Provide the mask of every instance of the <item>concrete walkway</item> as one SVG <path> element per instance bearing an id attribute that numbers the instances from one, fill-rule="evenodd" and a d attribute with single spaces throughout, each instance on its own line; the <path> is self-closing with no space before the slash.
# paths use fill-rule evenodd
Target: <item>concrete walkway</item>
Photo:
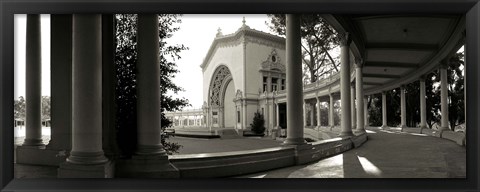
<path id="1" fill-rule="evenodd" d="M 422 134 L 401 132 L 397 129 L 380 130 L 376 128 L 369 128 L 368 133 L 369 140 L 360 147 L 339 155 L 333 156 L 311 164 L 284 168 L 250 175 L 241 176 L 241 178 L 466 178 L 466 149 L 451 141 Z M 258 149 L 278 146 L 282 141 L 265 138 L 214 139 L 201 139 L 178 137 L 174 137 L 169 140 L 184 145 L 179 154 L 206 153 Z M 56 167 L 20 165 L 15 165 L 15 178 L 56 178 Z"/>
<path id="2" fill-rule="evenodd" d="M 330 157 L 317 162 L 306 165 L 289 167 L 260 173 L 242 176 L 239 178 L 466 178 L 466 149 L 451 141 L 422 134 L 399 132 L 399 129 L 395 129 L 381 130 L 377 128 L 369 128 L 368 133 L 369 140 L 362 146 L 342 154 Z"/>

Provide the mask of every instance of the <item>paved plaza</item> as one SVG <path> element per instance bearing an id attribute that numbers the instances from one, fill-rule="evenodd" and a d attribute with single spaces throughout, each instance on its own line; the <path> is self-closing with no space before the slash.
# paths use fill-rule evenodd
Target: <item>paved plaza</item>
<path id="1" fill-rule="evenodd" d="M 368 141 L 360 147 L 307 165 L 295 166 L 254 174 L 243 176 L 248 178 L 466 178 L 466 149 L 451 141 L 422 134 L 400 132 L 396 129 L 386 130 L 380 130 L 377 128 L 370 128 L 368 131 Z"/>
<path id="2" fill-rule="evenodd" d="M 422 134 L 401 132 L 397 129 L 381 130 L 377 128 L 368 128 L 368 141 L 360 147 L 353 149 L 342 154 L 333 156 L 307 165 L 295 166 L 242 176 L 241 178 L 363 178 L 466 178 L 466 149 L 451 141 Z M 258 149 L 278 146 L 283 141 L 266 138 L 205 139 L 178 137 L 173 137 L 170 141 L 178 143 L 183 146 L 178 154 L 208 153 Z M 43 166 L 15 165 L 15 178 L 56 178 L 56 167 Z"/>

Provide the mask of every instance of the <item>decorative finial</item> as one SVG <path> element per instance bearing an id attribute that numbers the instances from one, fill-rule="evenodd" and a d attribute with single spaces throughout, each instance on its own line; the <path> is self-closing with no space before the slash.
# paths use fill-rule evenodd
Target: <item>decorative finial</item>
<path id="1" fill-rule="evenodd" d="M 222 36 L 223 35 L 220 27 L 217 29 L 217 33 L 216 36 L 219 37 L 217 36 Z"/>
<path id="2" fill-rule="evenodd" d="M 244 16 L 242 22 L 243 23 L 240 29 L 238 30 L 243 29 L 250 29 L 250 28 L 247 24 L 246 26 L 246 21 Z"/>

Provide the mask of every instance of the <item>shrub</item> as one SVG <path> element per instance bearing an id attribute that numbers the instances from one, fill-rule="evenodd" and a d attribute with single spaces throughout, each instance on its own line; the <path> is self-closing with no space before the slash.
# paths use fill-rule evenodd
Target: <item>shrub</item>
<path id="1" fill-rule="evenodd" d="M 263 115 L 257 111 L 254 115 L 253 122 L 249 125 L 252 127 L 252 131 L 257 134 L 261 134 L 264 133 L 265 129 L 265 125 L 264 127 L 265 121 Z"/>

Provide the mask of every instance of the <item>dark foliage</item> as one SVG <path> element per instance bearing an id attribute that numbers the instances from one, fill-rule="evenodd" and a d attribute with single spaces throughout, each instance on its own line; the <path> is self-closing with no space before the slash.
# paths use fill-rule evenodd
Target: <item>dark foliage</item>
<path id="1" fill-rule="evenodd" d="M 253 122 L 249 125 L 253 128 L 250 129 L 255 133 L 258 134 L 260 134 L 264 133 L 265 129 L 265 125 L 264 127 L 265 122 L 264 117 L 261 113 L 257 112 L 254 115 Z"/>
<path id="2" fill-rule="evenodd" d="M 116 39 L 117 45 L 115 58 L 117 82 L 116 89 L 117 116 L 116 121 L 117 136 L 118 144 L 123 156 L 128 157 L 132 156 L 136 148 L 137 139 L 136 126 L 136 88 L 135 90 L 137 53 L 136 51 L 137 41 L 136 37 L 137 19 L 137 15 L 133 14 L 116 14 Z M 160 82 L 161 104 L 161 125 L 162 131 L 173 123 L 166 118 L 164 112 L 167 111 L 178 110 L 187 105 L 189 100 L 174 98 L 165 94 L 169 90 L 175 93 L 183 90 L 174 84 L 171 80 L 178 71 L 176 68 L 176 64 L 168 59 L 169 58 L 174 61 L 180 58 L 179 53 L 187 48 L 182 45 L 167 45 L 165 40 L 171 37 L 179 28 L 174 25 L 181 22 L 178 15 L 159 15 L 159 36 L 160 40 L 159 44 L 160 50 L 160 72 L 161 78 Z M 162 134 L 162 143 L 169 154 L 176 151 L 180 148 L 177 143 L 169 143 L 165 140 L 166 136 Z"/>

